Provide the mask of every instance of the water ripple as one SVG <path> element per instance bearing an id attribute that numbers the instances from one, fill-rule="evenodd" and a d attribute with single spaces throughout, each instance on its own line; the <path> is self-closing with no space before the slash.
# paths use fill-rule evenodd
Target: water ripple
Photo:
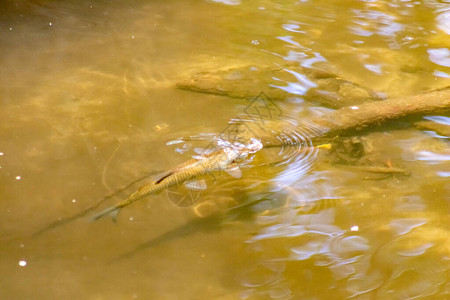
<path id="1" fill-rule="evenodd" d="M 289 186 L 300 179 L 310 168 L 316 157 L 319 149 L 313 145 L 311 138 L 318 135 L 325 130 L 325 129 L 311 123 L 303 122 L 295 127 L 301 128 L 301 131 L 289 131 L 281 133 L 278 137 L 282 144 L 282 149 L 280 153 L 282 160 L 280 164 L 286 165 L 286 169 L 280 172 L 273 180 L 273 181 L 282 186 Z"/>
<path id="2" fill-rule="evenodd" d="M 402 219 L 394 219 L 390 224 L 391 228 L 394 230 L 397 235 L 401 235 L 405 234 L 409 232 L 413 229 L 417 227 L 421 226 L 427 223 L 427 219 L 423 218 L 404 218 Z"/>
<path id="3" fill-rule="evenodd" d="M 430 61 L 438 65 L 446 67 L 450 67 L 450 50 L 446 48 L 436 48 L 432 49 L 428 49 L 427 52 L 428 52 Z"/>

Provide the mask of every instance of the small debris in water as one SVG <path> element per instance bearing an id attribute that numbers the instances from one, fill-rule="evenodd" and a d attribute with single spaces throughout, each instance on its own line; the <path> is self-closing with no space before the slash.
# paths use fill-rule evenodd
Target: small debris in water
<path id="1" fill-rule="evenodd" d="M 18 264 L 19 264 L 19 266 L 23 267 L 27 265 L 27 262 L 24 260 L 20 260 Z"/>
<path id="2" fill-rule="evenodd" d="M 359 230 L 359 226 L 355 225 L 353 226 L 352 226 L 350 230 L 353 231 L 358 231 Z"/>
<path id="3" fill-rule="evenodd" d="M 169 125 L 165 123 L 160 123 L 162 124 L 158 124 L 153 127 L 154 132 L 155 131 L 159 131 L 167 129 L 169 126 Z"/>
<path id="4" fill-rule="evenodd" d="M 21 178 L 21 176 L 16 176 L 16 178 L 15 176 L 16 180 L 20 180 Z"/>

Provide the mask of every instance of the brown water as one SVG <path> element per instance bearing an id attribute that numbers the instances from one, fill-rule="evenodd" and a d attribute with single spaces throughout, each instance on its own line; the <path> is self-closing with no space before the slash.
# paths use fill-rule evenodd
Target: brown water
<path id="1" fill-rule="evenodd" d="M 89 213 L 33 236 L 49 224 L 81 213 L 112 192 L 148 172 L 166 170 L 192 157 L 192 152 L 179 153 L 165 142 L 181 136 L 222 132 L 229 120 L 241 113 L 247 101 L 178 90 L 173 85 L 196 72 L 209 72 L 248 64 L 278 67 L 288 62 L 331 71 L 387 97 L 411 95 L 450 84 L 450 2 L 444 1 L 85 1 L 5 1 L 0 6 L 0 154 L 0 299 L 345 299 L 442 299 L 450 297 L 449 140 L 438 133 L 401 123 L 366 135 L 363 142 L 370 145 L 362 163 L 401 167 L 411 174 L 383 177 L 340 164 L 324 149 L 320 149 L 312 167 L 301 169 L 294 158 L 275 168 L 263 165 L 245 169 L 243 178 L 238 180 L 219 173 L 203 196 L 203 206 L 183 209 L 172 204 L 164 194 L 140 201 L 121 211 L 116 224 L 107 219 L 90 224 Z M 279 104 L 285 114 L 308 116 L 323 111 L 316 103 L 301 103 L 301 96 Z M 276 160 L 277 150 L 255 157 L 255 163 Z M 116 203 L 136 188 L 132 187 L 100 206 Z M 231 210 L 227 203 L 248 204 Z M 217 213 L 199 218 L 210 210 Z"/>

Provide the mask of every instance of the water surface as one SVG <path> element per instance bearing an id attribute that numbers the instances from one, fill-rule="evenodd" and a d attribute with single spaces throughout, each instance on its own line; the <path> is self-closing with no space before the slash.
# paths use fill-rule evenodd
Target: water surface
<path id="1" fill-rule="evenodd" d="M 242 113 L 249 101 L 174 89 L 175 84 L 197 72 L 210 72 L 244 66 L 281 68 L 289 64 L 325 70 L 374 91 L 380 97 L 407 96 L 450 85 L 450 4 L 446 1 L 88 1 L 48 1 L 39 0 L 1 3 L 0 24 L 0 177 L 0 295 L 6 299 L 340 299 L 450 298 L 449 189 L 449 139 L 437 131 L 414 126 L 412 121 L 401 122 L 370 132 L 358 140 L 366 144 L 365 155 L 353 155 L 343 142 L 337 156 L 324 148 L 314 152 L 314 162 L 305 167 L 295 159 L 300 154 L 293 149 L 261 150 L 239 180 L 222 173 L 208 179 L 209 186 L 198 207 L 178 208 L 163 194 L 142 200 L 122 210 L 116 223 L 106 219 L 90 224 L 88 214 L 33 236 L 49 224 L 80 214 L 105 196 L 149 172 L 157 173 L 169 169 L 191 157 L 194 151 L 165 143 L 178 137 L 221 133 L 229 121 Z M 330 110 L 316 103 L 303 101 L 300 90 L 310 88 L 299 74 L 286 74 L 287 78 L 270 81 L 292 95 L 278 105 L 284 117 L 295 121 Z M 360 165 L 396 166 L 408 172 L 385 177 L 356 168 Z M 105 207 L 122 199 L 137 187 L 133 186 L 100 206 Z M 427 120 L 449 126 L 448 116 L 435 116 Z M 193 141 L 191 148 L 203 146 Z"/>

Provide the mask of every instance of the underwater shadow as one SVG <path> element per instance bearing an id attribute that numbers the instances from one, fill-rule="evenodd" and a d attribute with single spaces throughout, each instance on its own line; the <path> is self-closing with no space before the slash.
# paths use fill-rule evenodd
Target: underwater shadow
<path id="1" fill-rule="evenodd" d="M 253 206 L 264 201 L 273 201 L 269 198 L 263 197 L 252 201 L 232 207 L 224 211 L 217 212 L 204 218 L 196 218 L 189 221 L 150 240 L 139 245 L 130 251 L 116 257 L 108 262 L 110 264 L 118 262 L 125 259 L 130 258 L 139 252 L 159 245 L 196 232 L 208 232 L 218 230 L 228 221 L 237 221 L 235 220 L 247 221 L 252 220 L 256 214 L 254 210 L 252 210 Z"/>

